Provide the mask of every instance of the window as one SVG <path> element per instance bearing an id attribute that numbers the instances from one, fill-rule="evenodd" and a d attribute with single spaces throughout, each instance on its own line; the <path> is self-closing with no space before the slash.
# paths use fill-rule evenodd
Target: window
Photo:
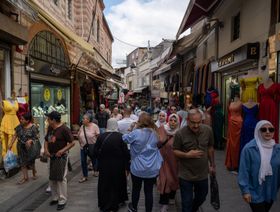
<path id="1" fill-rule="evenodd" d="M 67 7 L 68 11 L 67 9 L 67 15 L 68 19 L 72 20 L 72 0 L 68 0 L 68 9 Z"/>
<path id="2" fill-rule="evenodd" d="M 42 31 L 38 33 L 37 33 L 30 43 L 29 54 L 31 57 L 40 60 L 50 63 L 63 68 L 68 67 L 69 63 L 68 59 L 64 51 L 63 46 L 60 40 L 55 37 L 51 32 L 47 31 Z"/>
<path id="3" fill-rule="evenodd" d="M 132 90 L 132 81 L 129 81 L 129 90 Z"/>
<path id="4" fill-rule="evenodd" d="M 239 38 L 240 36 L 240 11 L 237 15 L 232 18 L 232 36 L 231 40 L 233 41 Z"/>
<path id="5" fill-rule="evenodd" d="M 100 42 L 100 24 L 98 19 L 97 21 L 97 30 L 96 28 L 97 32 L 97 42 Z"/>

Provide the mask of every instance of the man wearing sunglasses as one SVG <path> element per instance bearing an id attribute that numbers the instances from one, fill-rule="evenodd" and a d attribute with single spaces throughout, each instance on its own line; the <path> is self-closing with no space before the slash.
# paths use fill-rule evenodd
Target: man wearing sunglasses
<path id="1" fill-rule="evenodd" d="M 275 129 L 269 121 L 263 120 L 257 123 L 254 134 L 254 139 L 249 142 L 243 149 L 241 154 L 239 172 L 238 176 L 238 180 L 241 191 L 243 198 L 250 206 L 253 212 L 268 212 L 272 206 L 273 203 L 276 199 L 277 195 L 280 185 L 280 145 L 275 143 L 275 141 L 273 138 Z"/>
<path id="2" fill-rule="evenodd" d="M 209 126 L 202 124 L 202 115 L 198 109 L 190 109 L 188 116 L 188 126 L 185 126 L 182 128 L 175 134 L 173 147 L 175 156 L 179 159 L 179 179 L 182 203 L 182 212 L 196 212 L 205 200 L 208 193 L 208 172 L 210 171 L 211 174 L 215 174 L 214 149 L 213 147 L 214 143 L 213 133 L 211 128 Z"/>

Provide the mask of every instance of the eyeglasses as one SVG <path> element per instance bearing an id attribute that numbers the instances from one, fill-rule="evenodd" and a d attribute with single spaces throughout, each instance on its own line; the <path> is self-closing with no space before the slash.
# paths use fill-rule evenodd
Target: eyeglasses
<path id="1" fill-rule="evenodd" d="M 267 128 L 263 127 L 264 128 L 260 128 L 260 131 L 263 133 L 267 132 L 272 133 L 276 130 L 275 129 L 271 127 Z"/>

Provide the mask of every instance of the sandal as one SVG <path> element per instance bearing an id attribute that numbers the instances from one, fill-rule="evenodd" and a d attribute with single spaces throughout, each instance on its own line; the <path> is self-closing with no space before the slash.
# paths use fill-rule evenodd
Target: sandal
<path id="1" fill-rule="evenodd" d="M 28 179 L 24 178 L 17 182 L 18 185 L 21 185 L 25 183 L 26 182 L 28 182 Z"/>
<path id="2" fill-rule="evenodd" d="M 83 177 L 79 180 L 79 183 L 82 183 L 87 181 L 87 178 Z"/>

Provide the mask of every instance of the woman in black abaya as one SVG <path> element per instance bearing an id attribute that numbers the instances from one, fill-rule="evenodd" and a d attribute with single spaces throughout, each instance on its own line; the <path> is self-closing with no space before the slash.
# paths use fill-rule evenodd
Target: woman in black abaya
<path id="1" fill-rule="evenodd" d="M 104 212 L 118 211 L 119 205 L 127 200 L 128 200 L 127 190 L 126 175 L 126 171 L 127 165 L 130 159 L 130 155 L 127 146 L 122 139 L 122 134 L 118 132 L 118 127 L 117 120 L 114 118 L 108 119 L 106 132 L 100 135 L 97 139 L 95 147 L 95 154 L 98 155 L 98 166 L 99 170 L 98 189 L 98 205 L 101 211 Z"/>

